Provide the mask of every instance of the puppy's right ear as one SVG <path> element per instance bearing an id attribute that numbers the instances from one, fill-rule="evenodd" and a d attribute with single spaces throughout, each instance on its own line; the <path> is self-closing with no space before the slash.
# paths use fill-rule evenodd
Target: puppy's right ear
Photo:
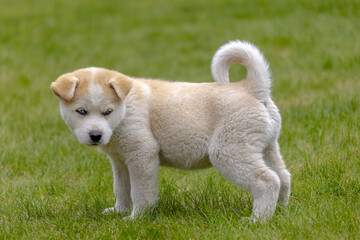
<path id="1" fill-rule="evenodd" d="M 55 95 L 67 101 L 69 101 L 74 97 L 75 91 L 76 88 L 79 80 L 78 78 L 70 74 L 65 74 L 61 76 L 56 80 L 57 81 L 51 83 L 51 88 Z"/>

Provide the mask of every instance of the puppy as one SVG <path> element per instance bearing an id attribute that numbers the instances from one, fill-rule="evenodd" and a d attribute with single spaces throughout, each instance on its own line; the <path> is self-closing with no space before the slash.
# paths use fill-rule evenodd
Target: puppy
<path id="1" fill-rule="evenodd" d="M 212 166 L 218 170 L 224 178 L 250 192 L 254 198 L 251 221 L 267 221 L 275 211 L 277 202 L 285 206 L 289 200 L 291 178 L 280 153 L 277 141 L 281 126 L 281 120 L 278 109 L 272 100 L 270 94 L 271 80 L 267 62 L 259 50 L 252 44 L 242 41 L 233 41 L 221 47 L 214 55 L 211 68 L 215 83 L 197 83 L 175 82 L 130 77 L 114 71 L 94 67 L 81 69 L 61 76 L 51 84 L 51 88 L 60 101 L 60 112 L 63 119 L 82 144 L 96 147 L 108 156 L 112 165 L 116 200 L 115 207 L 106 209 L 105 213 L 113 211 L 120 213 L 131 211 L 130 219 L 140 215 L 146 208 L 154 205 L 158 195 L 158 174 L 160 165 L 188 170 L 208 168 Z M 247 68 L 246 80 L 229 84 L 229 66 L 234 63 L 239 63 Z"/>

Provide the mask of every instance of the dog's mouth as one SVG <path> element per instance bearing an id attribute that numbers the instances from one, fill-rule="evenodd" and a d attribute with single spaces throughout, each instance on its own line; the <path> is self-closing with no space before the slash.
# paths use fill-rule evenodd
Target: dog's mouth
<path id="1" fill-rule="evenodd" d="M 95 147 L 103 144 L 100 142 L 90 142 L 84 145 L 87 145 L 85 146 Z"/>

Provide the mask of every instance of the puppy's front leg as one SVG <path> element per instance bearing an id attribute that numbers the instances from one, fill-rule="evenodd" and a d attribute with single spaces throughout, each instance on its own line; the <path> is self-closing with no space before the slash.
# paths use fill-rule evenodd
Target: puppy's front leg
<path id="1" fill-rule="evenodd" d="M 113 156 L 109 156 L 110 161 L 112 166 L 114 182 L 113 190 L 116 198 L 116 203 L 114 207 L 105 209 L 104 214 L 113 212 L 120 213 L 126 213 L 132 209 L 132 203 L 130 193 L 130 181 L 128 168 L 125 164 L 124 160 L 121 156 L 115 155 L 111 155 Z"/>
<path id="2" fill-rule="evenodd" d="M 158 181 L 159 163 L 159 159 L 157 154 L 141 153 L 134 153 L 132 157 L 126 161 L 129 171 L 131 187 L 131 197 L 133 204 L 133 209 L 130 218 L 132 219 L 140 215 L 147 208 L 152 206 L 156 203 L 158 194 Z"/>

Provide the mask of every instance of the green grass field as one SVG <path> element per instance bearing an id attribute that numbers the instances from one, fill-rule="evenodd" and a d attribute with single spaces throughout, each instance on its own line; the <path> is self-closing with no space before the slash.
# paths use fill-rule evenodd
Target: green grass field
<path id="1" fill-rule="evenodd" d="M 360 239 L 360 53 L 360 0 L 293 0 L 255 1 L 235 0 L 212 1 L 207 0 L 143 1 L 80 1 L 2 0 L 0 10 L 0 216 L 0 239 L 62 239 L 66 238 L 127 239 Z M 160 199 L 156 208 L 137 221 L 122 222 L 123 215 L 102 216 L 102 211 L 116 202 L 112 190 L 112 173 L 109 161 L 94 149 L 80 145 L 60 117 L 57 102 L 50 89 L 50 83 L 63 73 L 87 66 L 97 66 L 118 70 L 128 75 L 198 82 L 212 81 L 209 62 L 218 47 L 232 39 L 248 40 L 259 46 L 268 60 L 273 74 L 273 98 L 282 112 L 283 126 L 280 141 L 281 150 L 293 178 L 292 191 L 288 208 L 278 208 L 272 220 L 265 224 L 249 224 L 240 219 L 251 214 L 252 200 L 251 195 L 226 181 L 213 169 L 191 172 L 162 168 L 159 179 Z M 245 70 L 235 65 L 231 70 L 231 78 L 235 82 L 245 76 Z"/>

